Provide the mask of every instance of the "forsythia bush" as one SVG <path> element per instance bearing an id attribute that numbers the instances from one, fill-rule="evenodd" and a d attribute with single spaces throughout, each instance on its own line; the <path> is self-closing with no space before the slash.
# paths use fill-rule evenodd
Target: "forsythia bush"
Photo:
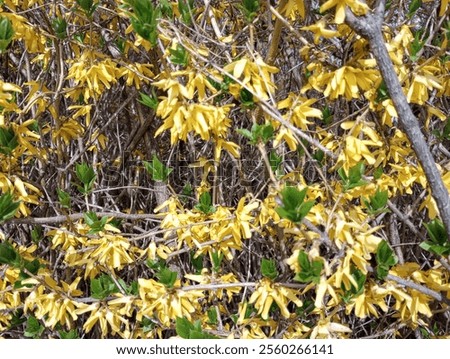
<path id="1" fill-rule="evenodd" d="M 314 2 L 299 0 L 264 1 L 142 0 L 3 0 L 0 7 L 0 334 L 4 338 L 167 338 L 175 336 L 190 338 L 446 338 L 450 295 L 450 243 L 426 177 L 410 141 L 399 124 L 396 108 L 367 41 L 346 23 L 347 10 L 360 17 L 373 10 L 362 0 L 333 0 Z M 450 26 L 448 1 L 390 1 L 386 5 L 383 30 L 385 44 L 404 94 L 420 124 L 446 187 L 450 190 Z"/>

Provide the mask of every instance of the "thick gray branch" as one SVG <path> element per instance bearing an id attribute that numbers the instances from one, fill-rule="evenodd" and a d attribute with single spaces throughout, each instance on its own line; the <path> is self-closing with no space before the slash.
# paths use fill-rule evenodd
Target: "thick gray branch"
<path id="1" fill-rule="evenodd" d="M 404 94 L 385 45 L 382 33 L 382 26 L 384 10 L 384 0 L 379 0 L 374 11 L 364 16 L 358 17 L 354 15 L 350 9 L 346 8 L 346 21 L 353 30 L 361 36 L 365 37 L 369 42 L 370 46 L 397 112 L 400 125 L 405 132 L 409 140 L 424 171 L 434 199 L 435 200 L 449 239 L 450 239 L 450 197 L 448 191 L 443 182 L 440 174 L 430 150 L 420 129 L 419 123 L 411 109 Z"/>

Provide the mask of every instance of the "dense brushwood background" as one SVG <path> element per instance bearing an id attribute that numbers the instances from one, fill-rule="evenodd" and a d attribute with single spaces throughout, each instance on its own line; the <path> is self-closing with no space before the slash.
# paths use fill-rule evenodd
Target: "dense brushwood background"
<path id="1" fill-rule="evenodd" d="M 10 20 L 15 34 L 1 55 L 0 127 L 12 131 L 19 144 L 10 151 L 0 150 L 0 190 L 21 204 L 13 217 L 0 222 L 0 238 L 5 252 L 9 242 L 23 262 L 14 264 L 8 259 L 0 263 L 0 336 L 7 338 L 83 337 L 164 338 L 189 335 L 189 329 L 202 337 L 276 338 L 435 338 L 448 336 L 450 294 L 448 252 L 438 255 L 418 246 L 430 238 L 425 225 L 437 216 L 423 172 L 398 122 L 375 64 L 359 62 L 371 58 L 369 44 L 338 19 L 335 6 L 359 7 L 359 1 L 339 0 L 320 12 L 325 1 L 269 1 L 70 1 L 1 1 L 0 18 Z M 450 72 L 448 43 L 450 28 L 447 1 L 390 1 L 386 10 L 383 30 L 406 94 L 420 74 L 427 84 L 413 92 L 409 101 L 447 185 L 450 155 L 449 146 Z M 227 128 L 218 136 L 209 128 L 207 136 L 192 128 L 184 139 L 171 136 L 172 127 L 155 134 L 166 121 L 161 103 L 168 95 L 168 78 L 187 88 L 197 74 L 204 82 L 189 99 L 183 93 L 174 95 L 180 102 L 226 108 Z M 281 193 L 287 185 L 309 189 L 308 199 L 317 201 L 304 222 L 294 224 L 275 211 L 283 205 Z M 224 228 L 230 222 L 243 243 L 232 242 L 230 258 L 211 234 L 200 255 L 188 231 Z M 143 39 L 136 30 L 136 3 L 161 9 L 153 42 Z M 389 267 L 391 278 L 376 278 L 376 247 L 384 239 L 395 253 L 396 264 Z M 346 278 L 338 286 L 333 274 L 346 267 L 354 279 L 363 274 L 355 259 L 345 262 L 350 251 L 361 251 L 366 271 L 360 292 Z M 300 249 L 324 266 L 314 280 L 298 281 Z M 342 167 L 346 173 L 362 162 L 364 184 L 345 192 L 338 171 Z M 243 58 L 256 66 L 249 83 L 243 76 L 225 85 L 227 72 L 233 73 L 232 65 Z M 336 79 L 320 80 L 347 65 L 359 70 L 355 76 L 336 80 L 347 84 L 347 93 L 328 87 Z M 388 193 L 389 203 L 378 213 L 369 214 L 364 200 L 375 194 L 377 188 Z M 269 123 L 273 125 L 267 141 L 251 142 L 242 130 Z M 113 220 L 100 231 L 92 231 L 85 214 L 90 211 Z M 85 194 L 76 169 L 83 164 L 93 169 L 95 177 Z M 94 249 L 104 250 L 119 237 L 118 264 L 111 258 L 92 255 Z M 159 180 L 147 169 L 158 162 L 171 170 L 164 182 Z M 253 292 L 266 296 L 275 287 L 291 291 L 268 304 Z M 212 211 L 197 209 L 202 193 L 210 193 Z M 161 270 L 178 275 L 173 289 L 161 279 Z M 293 120 L 292 110 L 309 99 L 315 100 L 299 110 L 301 120 Z M 364 142 L 368 147 L 351 150 L 350 137 Z M 215 273 L 213 255 L 226 253 Z M 211 278 L 200 284 L 194 279 L 206 270 Z M 224 147 L 217 156 L 218 138 L 236 147 Z M 176 298 L 173 303 L 157 304 L 158 296 Z M 368 77 L 368 88 L 348 89 Z M 366 308 L 355 314 L 354 305 L 357 297 Z M 106 289 L 92 288 L 98 279 L 104 277 Z M 245 204 L 249 210 L 241 225 L 237 222 Z M 177 43 L 186 62 L 176 63 Z M 326 292 L 319 307 L 313 307 L 321 290 Z M 278 42 L 273 44 L 277 26 L 282 31 Z M 347 302 L 341 299 L 353 289 L 353 296 Z M 197 121 L 193 112 L 182 121 Z M 25 264 L 37 259 L 40 269 Z M 198 90 L 206 87 L 204 99 Z M 254 86 L 257 76 L 263 85 Z M 170 309 L 177 302 L 181 308 Z"/>

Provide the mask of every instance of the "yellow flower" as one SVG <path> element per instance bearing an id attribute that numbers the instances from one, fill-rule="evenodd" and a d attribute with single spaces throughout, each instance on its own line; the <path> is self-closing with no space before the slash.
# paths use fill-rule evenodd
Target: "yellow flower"
<path id="1" fill-rule="evenodd" d="M 79 315 L 87 312 L 91 312 L 90 316 L 85 322 L 83 326 L 84 333 L 89 333 L 97 322 L 100 325 L 101 335 L 104 339 L 110 333 L 114 335 L 117 334 L 123 338 L 127 338 L 130 336 L 129 325 L 129 321 L 120 315 L 115 307 L 110 307 L 102 302 L 96 302 L 90 305 L 82 303 L 79 304 L 80 308 L 75 311 Z"/>
<path id="2" fill-rule="evenodd" d="M 284 318 L 289 318 L 290 314 L 287 306 L 291 301 L 299 307 L 304 303 L 297 297 L 298 291 L 283 286 L 273 282 L 267 278 L 263 278 L 256 287 L 255 291 L 250 298 L 249 303 L 254 305 L 262 319 L 268 319 L 269 311 L 273 302 L 275 302 L 280 310 L 281 314 Z"/>
<path id="3" fill-rule="evenodd" d="M 327 0 L 320 8 L 320 12 L 323 13 L 327 10 L 336 7 L 335 20 L 336 24 L 342 24 L 345 19 L 345 9 L 347 6 L 357 15 L 362 15 L 366 14 L 369 8 L 366 4 L 361 2 L 357 0 Z"/>
<path id="4" fill-rule="evenodd" d="M 268 65 L 258 56 L 255 62 L 247 58 L 243 58 L 232 63 L 224 67 L 224 71 L 232 74 L 237 79 L 251 92 L 256 95 L 255 102 L 260 99 L 267 100 L 269 99 L 269 94 L 272 94 L 276 88 L 271 79 L 271 74 L 277 73 L 279 69 L 273 66 Z M 230 93 L 237 98 L 240 96 L 241 85 L 237 85 L 235 86 L 230 86 Z"/>
<path id="5" fill-rule="evenodd" d="M 311 107 L 316 101 L 315 99 L 309 99 L 302 97 L 297 96 L 293 93 L 290 93 L 287 98 L 283 100 L 278 103 L 278 109 L 288 109 L 290 110 L 287 115 L 289 121 L 290 121 L 298 127 L 303 130 L 307 130 L 310 123 L 307 119 L 309 117 L 322 118 L 322 112 L 318 109 Z"/>
<path id="6" fill-rule="evenodd" d="M 236 283 L 240 283 L 232 272 L 221 276 L 217 276 L 216 274 L 210 274 L 208 270 L 205 267 L 199 275 L 187 274 L 184 277 L 193 281 L 197 282 L 201 284 L 213 284 Z M 221 300 L 223 297 L 224 292 L 226 292 L 228 297 L 228 302 L 231 302 L 233 299 L 233 295 L 237 294 L 241 291 L 241 287 L 238 286 L 234 287 L 216 288 L 218 289 L 212 288 L 211 290 L 217 298 Z"/>
<path id="7" fill-rule="evenodd" d="M 408 90 L 407 95 L 407 99 L 409 103 L 414 103 L 422 105 L 427 101 L 429 97 L 428 93 L 429 89 L 431 91 L 435 89 L 442 90 L 443 88 L 440 79 L 433 75 L 432 72 L 437 70 L 439 70 L 430 66 L 426 66 L 425 68 L 422 68 L 420 72 L 414 74 L 412 82 Z"/>
<path id="8" fill-rule="evenodd" d="M 137 314 L 137 319 L 141 321 L 143 316 L 152 316 L 156 314 L 161 323 L 165 326 L 170 326 L 170 322 L 178 317 L 185 317 L 191 321 L 191 314 L 200 308 L 199 299 L 204 297 L 203 291 L 195 290 L 184 291 L 181 287 L 181 283 L 179 279 L 174 283 L 173 288 L 167 288 L 162 284 L 152 279 L 146 280 L 141 278 L 138 280 L 139 286 L 139 294 L 142 301 L 142 307 Z"/>
<path id="9" fill-rule="evenodd" d="M 305 10 L 304 1 L 302 0 L 289 0 L 288 2 L 287 0 L 285 6 L 281 9 L 279 10 L 280 14 L 281 14 L 293 21 L 297 18 L 297 13 L 303 20 L 305 17 Z"/>
<path id="10" fill-rule="evenodd" d="M 43 320 L 47 327 L 54 328 L 58 323 L 68 328 L 73 327 L 73 322 L 77 320 L 77 313 L 78 303 L 70 296 L 78 296 L 83 293 L 76 288 L 81 278 L 78 278 L 69 285 L 63 282 L 63 288 L 59 287 L 55 281 L 50 277 L 44 277 L 46 285 L 38 285 L 27 297 L 24 304 L 24 310 L 25 314 L 29 310 L 33 312 L 37 319 Z M 21 282 L 24 284 L 38 284 L 39 282 L 34 277 Z"/>
<path id="11" fill-rule="evenodd" d="M 325 339 L 342 338 L 346 338 L 347 334 L 353 331 L 346 326 L 337 322 L 332 321 L 331 316 L 326 318 L 319 320 L 311 333 L 310 338 L 313 339 Z"/>
<path id="12" fill-rule="evenodd" d="M 239 316 L 236 324 L 242 328 L 242 332 L 241 339 L 264 339 L 273 337 L 277 329 L 278 324 L 275 320 L 271 319 L 267 319 L 265 320 L 258 317 L 253 316 L 249 316 L 247 311 L 249 303 L 245 302 L 239 304 Z M 268 334 L 264 333 L 266 328 L 268 329 Z"/>
<path id="13" fill-rule="evenodd" d="M 303 27 L 300 29 L 304 30 L 308 30 L 313 32 L 314 34 L 314 43 L 318 45 L 320 37 L 331 38 L 339 35 L 339 31 L 332 30 L 325 28 L 326 24 L 326 20 L 322 19 L 317 22 L 316 23 L 309 26 Z"/>

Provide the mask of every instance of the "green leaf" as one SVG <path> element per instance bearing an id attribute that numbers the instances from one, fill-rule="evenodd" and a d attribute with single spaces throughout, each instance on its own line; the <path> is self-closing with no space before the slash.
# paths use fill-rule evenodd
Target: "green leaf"
<path id="1" fill-rule="evenodd" d="M 383 102 L 385 100 L 390 98 L 390 96 L 386 83 L 382 80 L 380 85 L 377 90 L 377 95 L 376 102 L 379 103 Z"/>
<path id="2" fill-rule="evenodd" d="M 301 318 L 305 318 L 314 310 L 315 306 L 315 304 L 313 300 L 309 299 L 305 299 L 303 302 L 303 304 L 301 307 L 297 307 L 296 312 Z"/>
<path id="3" fill-rule="evenodd" d="M 384 240 L 382 240 L 378 246 L 376 254 L 377 263 L 382 264 L 390 265 L 391 266 L 396 264 L 397 260 L 392 249 L 390 247 L 388 243 Z"/>
<path id="4" fill-rule="evenodd" d="M 257 15 L 258 11 L 260 7 L 259 0 L 242 0 L 242 3 L 238 5 L 238 6 L 245 18 L 248 23 L 252 22 L 253 20 Z"/>
<path id="5" fill-rule="evenodd" d="M 194 1 L 192 0 L 178 0 L 178 8 L 183 22 L 187 25 L 191 25 L 192 23 L 192 17 L 194 10 Z"/>
<path id="6" fill-rule="evenodd" d="M 148 41 L 149 41 L 153 48 L 157 44 L 158 34 L 157 25 L 158 27 L 158 21 L 161 17 L 161 13 L 162 9 L 160 6 L 156 7 L 152 4 L 154 3 L 150 0 L 129 0 L 123 2 L 128 5 L 132 12 L 128 12 L 128 16 L 130 16 L 130 21 L 134 30 L 143 38 Z"/>
<path id="7" fill-rule="evenodd" d="M 190 199 L 188 198 L 193 196 L 193 189 L 191 184 L 190 183 L 186 183 L 183 188 L 180 196 L 183 201 L 188 201 L 186 200 Z"/>
<path id="8" fill-rule="evenodd" d="M 364 287 L 366 279 L 366 275 L 365 275 L 358 269 L 352 268 L 352 276 L 357 284 L 356 288 L 350 281 L 350 287 L 348 290 L 345 286 L 343 282 L 341 285 L 341 288 L 343 292 L 343 296 L 342 296 L 344 303 L 348 304 L 349 303 L 355 298 L 361 295 L 364 291 Z"/>
<path id="9" fill-rule="evenodd" d="M 320 260 L 316 260 L 310 261 L 308 256 L 303 250 L 299 252 L 298 258 L 298 262 L 300 267 L 300 272 L 296 274 L 294 280 L 304 283 L 315 282 L 317 285 L 320 281 L 320 277 L 323 266 L 323 262 Z"/>
<path id="10" fill-rule="evenodd" d="M 425 40 L 421 41 L 420 39 L 421 35 L 421 31 L 418 31 L 415 35 L 414 39 L 411 43 L 410 50 L 410 58 L 412 62 L 414 62 L 418 60 L 418 56 L 417 55 L 419 52 L 423 47 L 425 43 Z"/>
<path id="11" fill-rule="evenodd" d="M 178 336 L 185 339 L 189 339 L 189 337 L 191 330 L 195 330 L 193 325 L 188 319 L 184 318 L 177 317 L 176 320 L 176 332 Z"/>
<path id="12" fill-rule="evenodd" d="M 276 264 L 274 260 L 270 260 L 263 258 L 261 264 L 261 272 L 263 276 L 268 278 L 272 280 L 274 280 L 279 274 L 276 268 Z"/>
<path id="13" fill-rule="evenodd" d="M 448 256 L 450 253 L 450 245 L 436 245 L 429 241 L 427 241 L 420 243 L 420 247 L 425 250 L 432 253 L 436 254 L 440 256 Z"/>
<path id="14" fill-rule="evenodd" d="M 37 275 L 39 270 L 41 267 L 41 265 L 38 259 L 35 259 L 32 261 L 21 260 L 20 267 L 21 269 L 19 273 L 18 279 L 14 284 L 14 288 L 17 289 L 24 287 L 30 288 L 34 286 L 31 284 L 24 285 L 22 282 L 24 280 L 30 278 L 30 274 L 33 275 Z"/>
<path id="15" fill-rule="evenodd" d="M 282 157 L 277 155 L 274 150 L 269 153 L 269 162 L 273 173 L 278 177 L 282 176 L 281 170 L 280 168 L 282 161 Z"/>
<path id="16" fill-rule="evenodd" d="M 239 99 L 244 109 L 252 109 L 255 107 L 255 103 L 253 98 L 253 94 L 248 90 L 246 88 L 242 88 L 240 91 Z"/>
<path id="17" fill-rule="evenodd" d="M 202 330 L 202 322 L 200 320 L 196 320 L 195 322 L 194 320 L 193 326 L 193 330 L 196 331 L 201 332 Z"/>
<path id="18" fill-rule="evenodd" d="M 34 227 L 33 228 L 31 231 L 31 236 L 33 243 L 37 244 L 44 238 L 42 226 L 38 225 Z"/>
<path id="19" fill-rule="evenodd" d="M 429 236 L 431 240 L 420 243 L 420 247 L 423 249 L 441 256 L 445 256 L 450 254 L 450 242 L 447 236 L 447 233 L 443 224 L 439 219 L 434 219 L 425 225 Z"/>
<path id="20" fill-rule="evenodd" d="M 137 101 L 148 107 L 156 111 L 159 102 L 155 92 L 153 88 L 152 90 L 152 95 L 150 96 L 142 92 L 139 92 L 139 93 L 141 97 L 142 98 Z"/>
<path id="21" fill-rule="evenodd" d="M 73 36 L 75 40 L 79 42 L 81 44 L 85 43 L 84 42 L 85 37 L 85 33 L 83 32 L 78 32 L 80 33 L 75 33 Z M 80 100 L 78 100 L 80 104 L 84 104 L 84 99 L 82 95 L 81 94 L 79 99 Z"/>
<path id="22" fill-rule="evenodd" d="M 376 168 L 373 174 L 375 180 L 380 179 L 384 172 L 383 173 L 383 168 L 381 167 L 377 167 L 379 168 Z"/>
<path id="23" fill-rule="evenodd" d="M 39 123 L 37 120 L 32 120 L 34 121 L 31 121 L 29 125 L 26 127 L 31 131 L 38 134 L 40 130 Z"/>
<path id="24" fill-rule="evenodd" d="M 443 129 L 443 138 L 449 140 L 450 140 L 450 119 L 449 117 L 446 121 L 445 125 Z"/>
<path id="25" fill-rule="evenodd" d="M 208 318 L 208 324 L 214 325 L 218 323 L 217 313 L 216 306 L 209 308 L 207 312 Z"/>
<path id="26" fill-rule="evenodd" d="M 339 175 L 343 184 L 344 191 L 347 191 L 356 187 L 361 186 L 368 183 L 362 179 L 365 171 L 365 166 L 363 162 L 359 162 L 359 163 L 352 167 L 349 171 L 348 176 L 344 170 L 345 169 L 341 168 L 337 171 Z"/>
<path id="27" fill-rule="evenodd" d="M 173 11 L 171 3 L 167 0 L 159 0 L 159 7 L 161 11 L 162 16 L 171 19 L 173 18 Z"/>
<path id="28" fill-rule="evenodd" d="M 6 264 L 15 267 L 19 267 L 21 262 L 21 258 L 19 254 L 12 245 L 8 242 L 1 242 L 0 245 L 0 264 Z"/>
<path id="29" fill-rule="evenodd" d="M 155 328 L 156 324 L 150 319 L 146 317 L 144 317 L 141 323 L 142 328 L 144 333 L 150 332 L 151 331 Z"/>
<path id="30" fill-rule="evenodd" d="M 168 288 L 172 288 L 177 279 L 177 272 L 172 271 L 167 268 L 162 268 L 157 275 L 157 276 L 160 282 Z"/>
<path id="31" fill-rule="evenodd" d="M 440 244 L 442 245 L 448 242 L 448 238 L 447 233 L 443 224 L 439 219 L 433 219 L 432 221 L 426 224 L 425 225 L 425 226 L 432 241 L 436 244 Z"/>
<path id="32" fill-rule="evenodd" d="M 139 293 L 139 285 L 137 281 L 132 281 L 130 285 L 127 287 L 126 288 L 126 292 L 128 295 L 132 295 L 137 296 Z"/>
<path id="33" fill-rule="evenodd" d="M 86 15 L 90 18 L 91 18 L 97 7 L 98 7 L 99 3 L 94 3 L 94 1 L 92 0 L 76 0 L 77 3 Z"/>
<path id="34" fill-rule="evenodd" d="M 163 268 L 167 268 L 165 263 L 164 260 L 160 259 L 156 260 L 150 260 L 150 259 L 146 261 L 146 265 L 151 269 L 157 272 L 161 271 Z"/>
<path id="35" fill-rule="evenodd" d="M 309 145 L 309 143 L 308 141 L 304 139 L 300 139 L 300 142 L 302 143 L 299 143 L 296 149 L 297 152 L 299 157 L 301 157 L 305 155 L 305 149 L 308 149 Z"/>
<path id="36" fill-rule="evenodd" d="M 59 189 L 57 189 L 58 199 L 60 203 L 63 208 L 70 209 L 71 207 L 71 198 L 69 194 L 69 193 Z"/>
<path id="37" fill-rule="evenodd" d="M 246 129 L 237 129 L 236 131 L 240 134 L 242 135 L 251 141 L 254 141 L 254 138 L 253 133 Z"/>
<path id="38" fill-rule="evenodd" d="M 322 163 L 324 158 L 324 152 L 322 150 L 318 149 L 314 152 L 313 156 L 313 160 L 314 158 L 317 162 Z"/>
<path id="39" fill-rule="evenodd" d="M 381 280 L 381 279 L 385 279 L 388 273 L 390 268 L 397 263 L 397 257 L 395 256 L 393 251 L 385 240 L 382 240 L 379 244 L 377 248 L 376 257 L 377 266 L 376 271 L 376 277 Z"/>
<path id="40" fill-rule="evenodd" d="M 7 128 L 3 127 L 0 127 L 0 153 L 2 153 L 5 155 L 10 156 L 14 150 L 19 144 L 17 138 L 17 137 L 12 126 Z M 1 49 L 0 52 L 1 54 Z"/>
<path id="41" fill-rule="evenodd" d="M 78 179 L 83 185 L 83 187 L 78 187 L 81 193 L 86 194 L 90 193 L 92 190 L 94 182 L 95 182 L 96 176 L 94 169 L 92 167 L 85 163 L 79 163 L 81 164 L 76 164 L 76 175 Z"/>
<path id="42" fill-rule="evenodd" d="M 19 309 L 14 312 L 10 321 L 10 329 L 14 328 L 22 324 L 28 320 L 26 319 L 28 318 L 24 317 L 24 313 L 22 309 Z"/>
<path id="43" fill-rule="evenodd" d="M 213 78 L 209 76 L 208 75 L 207 79 L 210 84 L 218 91 L 222 90 L 221 89 L 221 83 L 217 81 Z"/>
<path id="44" fill-rule="evenodd" d="M 355 167 L 350 168 L 348 177 L 350 181 L 351 184 L 359 182 L 364 174 L 365 168 L 365 166 L 363 162 L 359 162 L 359 163 L 354 166 Z"/>
<path id="45" fill-rule="evenodd" d="M 52 20 L 52 27 L 55 34 L 58 38 L 62 40 L 66 38 L 67 36 L 67 21 L 63 18 L 57 17 Z"/>
<path id="46" fill-rule="evenodd" d="M 13 201 L 13 197 L 11 193 L 8 192 L 0 196 L 0 223 L 1 223 L 9 219 L 14 217 L 20 205 L 20 202 L 17 202 Z"/>
<path id="47" fill-rule="evenodd" d="M 100 277 L 91 280 L 90 286 L 91 296 L 96 299 L 100 299 L 101 300 L 106 298 L 113 293 L 117 293 L 119 290 L 117 286 L 111 277 L 103 273 Z"/>
<path id="48" fill-rule="evenodd" d="M 24 263 L 24 267 L 27 271 L 33 275 L 37 275 L 39 270 L 41 267 L 41 265 L 38 259 L 34 259 L 33 261 L 25 261 Z M 28 274 L 27 273 L 26 278 L 28 278 Z"/>
<path id="49" fill-rule="evenodd" d="M 422 0 L 412 0 L 409 5 L 408 15 L 407 13 L 408 18 L 411 18 L 419 8 L 422 4 Z"/>
<path id="50" fill-rule="evenodd" d="M 152 177 L 153 181 L 167 182 L 168 178 L 168 177 L 172 171 L 173 170 L 167 167 L 160 161 L 156 155 L 153 155 L 153 157 L 152 162 L 143 161 L 145 169 L 149 172 Z"/>
<path id="51" fill-rule="evenodd" d="M 288 186 L 281 191 L 281 198 L 283 206 L 277 207 L 275 210 L 281 217 L 289 220 L 295 223 L 301 222 L 315 204 L 315 202 L 313 201 L 304 202 L 305 196 L 306 198 L 307 188 L 305 188 L 300 192 L 296 187 Z"/>
<path id="52" fill-rule="evenodd" d="M 390 211 L 386 208 L 388 199 L 388 191 L 380 191 L 378 187 L 377 190 L 375 194 L 367 199 L 363 198 L 363 202 L 366 206 L 370 215 L 376 215 L 384 212 L 388 212 Z"/>
<path id="53" fill-rule="evenodd" d="M 220 253 L 216 251 L 215 251 L 211 253 L 211 256 L 213 267 L 212 269 L 214 273 L 218 273 L 220 271 L 221 265 L 224 255 L 221 251 Z"/>
<path id="54" fill-rule="evenodd" d="M 450 117 L 448 117 L 443 128 L 442 131 L 437 130 L 433 130 L 432 132 L 438 139 L 443 140 L 450 140 Z"/>
<path id="55" fill-rule="evenodd" d="M 12 23 L 9 19 L 9 18 L 1 16 L 0 19 L 0 54 L 5 52 L 12 40 L 14 35 L 14 29 L 12 25 Z"/>
<path id="56" fill-rule="evenodd" d="M 196 256 L 194 251 L 190 253 L 191 262 L 196 271 L 196 272 L 200 273 L 203 268 L 203 261 L 204 257 L 205 256 L 201 255 Z"/>
<path id="57" fill-rule="evenodd" d="M 261 126 L 261 135 L 260 135 L 262 143 L 266 143 L 273 138 L 274 133 L 274 129 L 271 123 L 267 123 Z"/>
<path id="58" fill-rule="evenodd" d="M 199 202 L 194 208 L 202 212 L 207 215 L 214 213 L 216 209 L 212 204 L 212 200 L 211 196 L 209 192 L 205 192 L 203 193 L 202 193 L 199 199 Z"/>
<path id="59" fill-rule="evenodd" d="M 203 331 L 202 330 L 201 325 L 202 325 L 200 320 L 198 320 L 193 324 L 185 318 L 176 317 L 176 332 L 179 337 L 186 339 L 216 339 L 218 338 Z"/>
<path id="60" fill-rule="evenodd" d="M 69 331 L 58 331 L 58 333 L 61 339 L 79 339 L 78 333 L 76 329 L 73 329 Z"/>
<path id="61" fill-rule="evenodd" d="M 327 104 L 322 110 L 322 120 L 323 122 L 326 126 L 330 125 L 333 119 L 333 114 L 332 116 L 331 110 L 328 106 Z"/>
<path id="62" fill-rule="evenodd" d="M 121 54 L 125 54 L 126 45 L 126 41 L 123 37 L 119 36 L 115 39 L 114 43 L 117 48 L 120 52 Z"/>
<path id="63" fill-rule="evenodd" d="M 85 222 L 90 228 L 88 234 L 94 234 L 103 231 L 106 224 L 107 224 L 108 218 L 109 217 L 103 216 L 100 220 L 95 213 L 91 211 L 83 214 L 83 217 Z"/>
<path id="64" fill-rule="evenodd" d="M 34 316 L 30 316 L 27 320 L 26 328 L 25 329 L 24 336 L 27 337 L 35 339 L 40 338 L 45 328 L 40 323 Z"/>
<path id="65" fill-rule="evenodd" d="M 169 51 L 171 55 L 169 60 L 174 64 L 180 65 L 184 67 L 188 65 L 189 61 L 189 57 L 188 53 L 184 47 L 180 44 L 177 44 L 176 49 L 170 48 Z"/>
<path id="66" fill-rule="evenodd" d="M 282 197 L 282 201 L 285 209 L 289 210 L 293 210 L 297 209 L 299 205 L 303 202 L 306 196 L 307 192 L 307 188 L 304 188 L 304 189 L 300 191 L 295 187 L 291 186 L 286 186 L 281 193 Z"/>

